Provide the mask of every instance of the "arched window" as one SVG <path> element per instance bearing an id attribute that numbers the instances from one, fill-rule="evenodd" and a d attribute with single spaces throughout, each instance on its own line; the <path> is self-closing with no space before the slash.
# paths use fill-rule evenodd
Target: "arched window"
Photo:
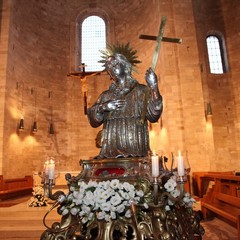
<path id="1" fill-rule="evenodd" d="M 97 62 L 101 59 L 100 58 L 101 54 L 99 50 L 102 50 L 106 48 L 106 25 L 104 21 L 101 17 L 97 16 L 89 16 L 82 22 L 81 35 L 81 57 L 82 63 L 86 64 L 85 71 L 91 72 L 92 71 L 99 71 L 103 70 L 102 64 Z"/>
<path id="2" fill-rule="evenodd" d="M 225 48 L 223 40 L 220 36 L 216 35 L 209 35 L 206 39 L 208 54 L 209 63 L 210 67 L 210 73 L 219 74 L 225 73 L 227 70 L 227 63 L 226 59 Z"/>

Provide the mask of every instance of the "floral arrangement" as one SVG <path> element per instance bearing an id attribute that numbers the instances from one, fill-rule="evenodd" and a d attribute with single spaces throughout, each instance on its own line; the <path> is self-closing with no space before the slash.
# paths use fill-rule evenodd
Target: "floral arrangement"
<path id="1" fill-rule="evenodd" d="M 75 215 L 79 215 L 81 218 L 83 223 L 93 220 L 95 217 L 100 220 L 104 220 L 108 222 L 122 216 L 122 217 L 131 218 L 131 212 L 129 208 L 132 202 L 139 204 L 142 203 L 148 209 L 148 205 L 145 203 L 143 198 L 144 194 L 142 190 L 137 190 L 134 185 L 127 182 L 121 183 L 118 179 L 114 179 L 110 181 L 104 181 L 98 182 L 90 180 L 88 183 L 82 181 L 78 182 L 78 186 L 70 188 L 70 192 L 67 196 L 62 206 L 60 206 L 58 210 L 60 214 L 65 215 L 70 214 Z"/>
<path id="2" fill-rule="evenodd" d="M 31 207 L 38 207 L 47 206 L 47 204 L 48 198 L 44 195 L 44 191 L 42 187 L 40 186 L 35 186 L 34 188 L 33 186 L 33 191 L 32 193 L 33 195 L 28 202 L 28 206 Z"/>
<path id="3" fill-rule="evenodd" d="M 168 192 L 172 197 L 176 198 L 180 196 L 180 191 L 177 187 L 176 176 L 171 176 L 164 185 L 164 191 Z M 183 206 L 188 207 L 186 208 L 191 208 L 193 204 L 195 201 L 195 199 L 191 197 L 190 193 L 186 192 L 185 192 L 180 202 L 180 205 Z M 172 207 L 175 203 L 169 198 L 168 197 L 167 203 L 165 207 L 166 212 L 167 211 L 171 210 L 171 205 Z"/>

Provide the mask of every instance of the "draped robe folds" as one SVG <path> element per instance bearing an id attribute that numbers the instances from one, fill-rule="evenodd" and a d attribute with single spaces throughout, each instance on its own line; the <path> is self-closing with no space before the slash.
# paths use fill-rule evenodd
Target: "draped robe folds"
<path id="1" fill-rule="evenodd" d="M 150 150 L 149 143 L 148 126 L 147 119 L 151 122 L 156 122 L 159 118 L 162 112 L 162 98 L 159 94 L 159 98 L 155 99 L 152 95 L 152 90 L 150 90 L 148 100 L 146 97 L 148 90 L 147 86 L 135 82 L 134 84 L 128 92 L 120 97 L 113 89 L 113 85 L 111 85 L 109 89 L 101 94 L 96 102 L 92 107 L 88 109 L 88 118 L 92 127 L 98 127 L 103 123 L 102 143 L 101 150 L 98 158 L 136 157 L 147 156 Z M 109 112 L 105 112 L 101 113 L 99 110 L 99 105 L 105 102 L 114 99 L 123 99 L 127 102 L 123 109 L 114 110 Z M 144 113 L 144 108 L 146 108 L 146 113 Z"/>

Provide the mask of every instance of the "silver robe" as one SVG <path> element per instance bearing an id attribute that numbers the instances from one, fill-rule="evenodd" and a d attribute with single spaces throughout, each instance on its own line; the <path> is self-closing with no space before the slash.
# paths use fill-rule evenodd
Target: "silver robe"
<path id="1" fill-rule="evenodd" d="M 130 157 L 138 157 L 147 156 L 150 149 L 149 144 L 148 126 L 147 119 L 151 122 L 156 122 L 159 118 L 162 112 L 162 98 L 160 94 L 157 99 L 153 97 L 153 93 L 146 85 L 140 84 L 136 81 L 135 81 L 124 94 L 118 93 L 120 92 L 113 83 L 109 89 L 101 94 L 96 102 L 92 107 L 88 109 L 88 118 L 92 127 L 98 127 L 103 123 L 102 143 L 101 150 L 98 158 L 107 158 Z M 126 101 L 126 105 L 123 109 L 100 113 L 99 108 L 100 104 L 113 99 L 123 99 Z"/>

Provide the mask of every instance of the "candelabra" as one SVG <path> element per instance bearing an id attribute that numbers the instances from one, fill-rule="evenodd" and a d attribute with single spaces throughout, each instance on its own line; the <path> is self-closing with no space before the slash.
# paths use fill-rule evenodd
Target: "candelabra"
<path id="1" fill-rule="evenodd" d="M 76 177 L 66 174 L 66 178 L 69 190 L 67 194 L 61 191 L 52 192 L 52 180 L 47 185 L 49 198 L 56 201 L 51 208 L 46 214 L 43 220 L 46 229 L 41 236 L 41 240 L 61 239 L 66 240 L 88 239 L 93 240 L 115 240 L 120 239 L 131 240 L 153 240 L 157 239 L 164 240 L 201 239 L 205 231 L 200 224 L 200 218 L 197 213 L 193 210 L 192 205 L 193 200 L 189 194 L 184 190 L 187 176 L 182 170 L 179 173 L 179 166 L 184 166 L 178 164 L 178 168 L 171 168 L 170 170 L 164 165 L 167 158 L 162 156 L 157 161 L 157 171 L 150 171 L 155 162 L 152 157 L 140 158 L 107 159 L 97 160 L 81 160 L 82 171 Z M 47 214 L 57 207 L 58 214 L 62 215 L 60 222 L 56 222 L 49 226 L 46 223 Z"/>
<path id="2" fill-rule="evenodd" d="M 44 195 L 52 200 L 57 200 L 57 197 L 60 193 L 57 193 L 57 196 L 53 194 L 52 191 L 53 188 L 55 184 L 55 179 L 59 178 L 60 173 L 55 171 L 55 161 L 53 157 L 50 157 L 45 161 L 43 170 L 42 172 L 38 172 L 38 175 L 41 179 L 41 183 L 43 186 L 44 191 Z M 63 193 L 62 191 L 61 195 Z"/>

